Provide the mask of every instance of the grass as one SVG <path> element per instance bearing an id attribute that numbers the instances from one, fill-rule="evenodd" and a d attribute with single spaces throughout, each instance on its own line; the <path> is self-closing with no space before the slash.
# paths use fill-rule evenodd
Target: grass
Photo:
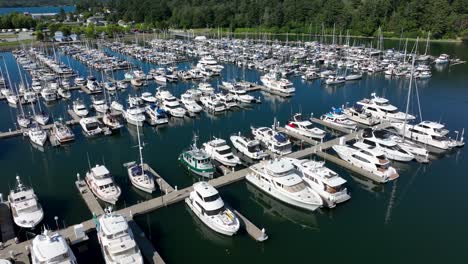
<path id="1" fill-rule="evenodd" d="M 6 33 L 0 33 L 0 39 L 3 38 L 16 38 L 17 36 L 16 34 Z"/>
<path id="2" fill-rule="evenodd" d="M 22 44 L 27 45 L 34 41 L 31 39 L 26 39 L 28 40 L 18 41 L 4 42 L 0 42 L 0 48 L 10 48 L 18 46 L 18 47 Z"/>

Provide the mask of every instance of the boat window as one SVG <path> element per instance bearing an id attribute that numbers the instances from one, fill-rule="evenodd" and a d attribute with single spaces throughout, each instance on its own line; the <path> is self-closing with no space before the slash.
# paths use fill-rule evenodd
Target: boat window
<path id="1" fill-rule="evenodd" d="M 438 136 L 434 135 L 431 136 L 433 140 L 440 141 L 446 141 L 449 140 L 445 137 Z"/>
<path id="2" fill-rule="evenodd" d="M 248 149 L 248 152 L 253 153 L 258 152 L 256 151 L 260 151 L 260 149 L 258 145 L 252 145 L 254 146 L 250 146 L 246 149 Z"/>
<path id="3" fill-rule="evenodd" d="M 202 200 L 203 200 L 203 197 L 197 192 L 196 191 L 197 196 Z"/>
<path id="4" fill-rule="evenodd" d="M 290 150 L 291 148 L 291 143 L 286 143 L 288 144 L 281 145 L 277 146 L 279 145 L 275 145 L 274 148 L 275 150 L 279 151 L 283 151 Z"/>
<path id="5" fill-rule="evenodd" d="M 217 209 L 211 210 L 204 210 L 206 215 L 210 216 L 217 215 L 223 212 L 224 212 L 225 208 L 224 206 L 221 207 Z"/>
<path id="6" fill-rule="evenodd" d="M 364 143 L 371 146 L 376 146 L 376 143 L 372 141 L 365 139 L 364 139 L 363 143 Z"/>
<path id="7" fill-rule="evenodd" d="M 386 160 L 386 159 L 385 155 L 380 155 L 375 157 L 378 159 L 381 160 Z"/>
<path id="8" fill-rule="evenodd" d="M 230 148 L 228 148 L 221 150 L 217 151 L 219 154 L 224 155 L 231 153 L 231 152 Z"/>
<path id="9" fill-rule="evenodd" d="M 219 198 L 219 194 L 217 194 L 207 197 L 205 197 L 204 200 L 206 202 L 211 202 L 217 200 Z"/>
<path id="10" fill-rule="evenodd" d="M 360 156 L 352 154 L 354 155 L 351 156 L 358 160 L 365 163 L 370 163 L 370 161 Z"/>

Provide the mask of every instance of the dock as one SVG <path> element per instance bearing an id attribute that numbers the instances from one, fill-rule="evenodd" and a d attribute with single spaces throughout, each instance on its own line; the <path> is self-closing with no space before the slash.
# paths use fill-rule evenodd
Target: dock
<path id="1" fill-rule="evenodd" d="M 14 226 L 13 224 L 11 212 L 9 205 L 7 202 L 1 201 L 3 199 L 0 199 L 0 228 L 1 238 L 0 242 L 2 242 L 2 243 L 15 238 Z"/>
<path id="2" fill-rule="evenodd" d="M 81 196 L 82 197 L 91 213 L 96 215 L 100 215 L 104 214 L 104 211 L 97 199 L 89 188 L 85 181 L 83 180 L 76 180 L 75 184 Z"/>
<path id="3" fill-rule="evenodd" d="M 153 169 L 148 164 L 144 163 L 143 165 L 144 169 L 149 171 L 154 177 L 155 175 L 155 181 L 159 186 L 160 190 L 166 194 L 174 191 L 175 189 L 163 178 Z"/>
<path id="4" fill-rule="evenodd" d="M 237 210 L 233 210 L 234 212 L 239 218 L 245 229 L 250 236 L 254 239 L 259 242 L 262 242 L 268 239 L 268 235 L 265 233 L 265 229 L 260 229 L 257 227 L 248 219 L 239 212 Z"/>
<path id="5" fill-rule="evenodd" d="M 140 250 L 143 256 L 149 264 L 165 264 L 164 260 L 162 258 L 158 252 L 155 249 L 150 240 L 149 241 L 145 235 L 145 234 L 133 219 L 129 221 L 128 220 L 128 225 L 132 230 L 134 234 L 134 238 L 139 247 Z"/>

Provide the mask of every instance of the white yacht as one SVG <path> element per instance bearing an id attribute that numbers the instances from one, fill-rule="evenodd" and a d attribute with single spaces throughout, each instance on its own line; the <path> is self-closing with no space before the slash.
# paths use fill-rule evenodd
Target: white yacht
<path id="1" fill-rule="evenodd" d="M 109 107 L 105 99 L 102 98 L 92 97 L 92 105 L 93 107 L 96 112 L 104 114 L 105 113 L 109 110 Z"/>
<path id="2" fill-rule="evenodd" d="M 63 144 L 74 140 L 75 136 L 72 130 L 61 120 L 57 121 L 55 121 L 52 128 L 52 134 L 60 144 Z"/>
<path id="3" fill-rule="evenodd" d="M 112 176 L 108 170 L 104 165 L 97 165 L 89 170 L 86 174 L 85 180 L 87 184 L 96 197 L 97 197 L 103 201 L 114 204 L 116 203 L 121 193 L 120 187 L 116 185 Z"/>
<path id="4" fill-rule="evenodd" d="M 445 54 L 441 54 L 441 55 L 433 61 L 437 64 L 447 64 L 449 61 L 449 55 Z"/>
<path id="5" fill-rule="evenodd" d="M 325 166 L 325 162 L 321 162 L 310 160 L 300 160 L 289 158 L 298 171 L 302 174 L 302 177 L 307 184 L 322 197 L 324 203 L 327 207 L 332 208 L 338 204 L 349 200 L 351 197 L 346 187 L 346 181 L 335 172 Z"/>
<path id="6" fill-rule="evenodd" d="M 97 234 L 103 256 L 106 264 L 121 264 L 125 263 L 140 264 L 144 264 L 143 259 L 137 244 L 135 242 L 133 233 L 124 216 L 113 213 L 107 208 L 105 214 L 98 219 L 98 232 Z"/>
<path id="7" fill-rule="evenodd" d="M 371 113 L 367 112 L 363 109 L 361 105 L 357 105 L 353 107 L 348 107 L 343 109 L 343 113 L 348 119 L 353 121 L 357 123 L 369 126 L 373 126 L 378 124 L 380 123 L 380 119 L 373 117 Z"/>
<path id="8" fill-rule="evenodd" d="M 358 143 L 366 145 L 369 148 L 375 148 L 383 152 L 388 159 L 405 162 L 413 160 L 416 157 L 411 153 L 398 145 L 399 144 L 389 137 L 385 136 L 386 132 L 380 130 L 374 131 L 368 128 L 364 130 L 362 135 L 363 139 Z"/>
<path id="9" fill-rule="evenodd" d="M 77 264 L 77 261 L 72 251 L 64 237 L 58 233 L 54 234 L 49 234 L 49 232 L 46 228 L 43 233 L 38 235 L 32 240 L 31 251 L 31 259 L 33 264 L 53 263 L 56 264 Z"/>
<path id="10" fill-rule="evenodd" d="M 320 119 L 324 122 L 348 129 L 354 130 L 357 126 L 357 123 L 349 119 L 348 118 L 344 113 L 342 109 L 343 108 L 332 108 L 332 111 L 322 115 Z"/>
<path id="11" fill-rule="evenodd" d="M 97 92 L 101 91 L 101 87 L 98 82 L 97 82 L 95 77 L 91 76 L 88 76 L 87 82 L 86 85 L 87 89 L 91 92 Z"/>
<path id="12" fill-rule="evenodd" d="M 205 95 L 210 95 L 214 93 L 214 89 L 211 85 L 211 84 L 204 82 L 203 82 L 199 84 L 198 89 L 200 91 Z"/>
<path id="13" fill-rule="evenodd" d="M 246 180 L 261 190 L 275 198 L 287 204 L 307 210 L 314 211 L 323 205 L 322 199 L 318 193 L 312 190 L 302 178 L 297 171 L 290 160 L 283 158 L 278 159 L 261 161 L 261 162 L 250 167 L 252 172 L 246 175 Z"/>
<path id="14" fill-rule="evenodd" d="M 143 124 L 146 118 L 144 114 L 145 113 L 145 109 L 141 99 L 136 97 L 133 97 L 129 96 L 129 101 L 128 99 L 129 106 L 123 113 L 123 117 L 126 119 L 127 123 L 137 126 L 143 126 Z"/>
<path id="15" fill-rule="evenodd" d="M 47 132 L 40 127 L 37 123 L 32 123 L 30 128 L 27 133 L 31 143 L 35 144 L 39 146 L 44 146 L 46 142 L 48 137 Z"/>
<path id="16" fill-rule="evenodd" d="M 296 113 L 292 118 L 285 126 L 286 129 L 290 131 L 309 138 L 321 140 L 326 136 L 326 132 L 323 130 L 313 126 L 312 122 L 303 118 L 301 113 Z"/>
<path id="17" fill-rule="evenodd" d="M 81 119 L 80 119 L 79 123 L 85 135 L 91 137 L 91 136 L 95 136 L 100 134 L 103 133 L 100 123 L 96 117 L 86 117 Z"/>
<path id="18" fill-rule="evenodd" d="M 145 107 L 145 112 L 148 117 L 148 122 L 152 125 L 159 125 L 166 124 L 169 122 L 168 117 L 166 112 L 157 105 L 156 104 L 152 104 Z"/>
<path id="19" fill-rule="evenodd" d="M 192 211 L 203 223 L 216 232 L 226 235 L 231 236 L 237 233 L 240 227 L 240 222 L 236 215 L 229 209 L 225 205 L 217 190 L 207 182 L 198 182 L 193 185 L 193 190 L 185 201 L 186 203 Z"/>
<path id="20" fill-rule="evenodd" d="M 230 90 L 229 91 L 229 95 L 234 99 L 239 102 L 244 103 L 252 103 L 256 102 L 256 100 L 253 96 L 249 95 L 245 89 L 239 86 L 233 86 L 236 87 Z"/>
<path id="21" fill-rule="evenodd" d="M 200 113 L 203 109 L 196 101 L 193 94 L 190 92 L 186 92 L 181 95 L 181 101 L 186 110 L 192 113 Z"/>
<path id="22" fill-rule="evenodd" d="M 228 94 L 217 93 L 216 95 L 215 93 L 216 98 L 222 103 L 223 103 L 226 109 L 228 110 L 232 108 L 237 107 L 238 105 L 235 99 Z"/>
<path id="23" fill-rule="evenodd" d="M 140 140 L 140 135 L 139 130 L 137 125 L 138 148 L 139 150 L 140 163 L 133 162 L 127 169 L 128 175 L 131 182 L 133 186 L 134 186 L 138 189 L 148 193 L 152 193 L 155 189 L 154 177 L 145 165 L 143 161 L 143 156 L 142 151 L 143 147 Z"/>
<path id="24" fill-rule="evenodd" d="M 287 136 L 282 133 L 278 132 L 271 128 L 267 127 L 261 127 L 257 128 L 251 127 L 251 131 L 255 138 L 264 144 L 266 148 L 276 154 L 280 155 L 284 155 L 288 154 L 292 152 L 292 145 L 290 141 Z"/>
<path id="25" fill-rule="evenodd" d="M 201 102 L 204 107 L 205 107 L 207 111 L 217 113 L 222 112 L 226 110 L 226 106 L 219 100 L 218 100 L 216 96 L 202 96 L 200 99 Z"/>
<path id="26" fill-rule="evenodd" d="M 157 102 L 157 98 L 154 96 L 149 92 L 143 92 L 141 95 L 141 99 L 146 102 L 149 103 L 155 103 Z"/>
<path id="27" fill-rule="evenodd" d="M 186 110 L 183 108 L 181 106 L 179 102 L 176 97 L 172 96 L 171 96 L 163 99 L 161 108 L 172 116 L 174 117 L 183 118 L 186 114 Z"/>
<path id="28" fill-rule="evenodd" d="M 110 106 L 111 110 L 113 110 L 117 112 L 121 112 L 121 114 L 124 110 L 124 105 L 119 102 L 115 100 L 112 101 Z"/>
<path id="29" fill-rule="evenodd" d="M 88 115 L 89 113 L 88 109 L 87 109 L 85 104 L 80 100 L 78 99 L 73 102 L 73 110 L 76 115 L 80 117 L 84 117 Z"/>
<path id="30" fill-rule="evenodd" d="M 408 115 L 403 112 L 399 111 L 398 108 L 390 104 L 388 100 L 382 97 L 378 97 L 375 93 L 371 93 L 372 98 L 370 99 L 365 98 L 357 102 L 357 104 L 362 106 L 362 109 L 371 114 L 375 117 L 380 119 L 392 121 L 402 122 L 406 120 L 413 120 L 416 118 L 413 116 L 408 114 Z"/>
<path id="31" fill-rule="evenodd" d="M 286 79 L 280 77 L 280 73 L 271 72 L 262 76 L 260 79 L 264 86 L 269 90 L 273 92 L 277 92 L 281 94 L 287 95 L 291 95 L 295 93 L 295 89 L 290 81 Z"/>
<path id="32" fill-rule="evenodd" d="M 437 122 L 429 121 L 423 121 L 415 125 L 402 123 L 392 123 L 392 126 L 396 129 L 398 133 L 405 137 L 428 146 L 435 148 L 434 150 L 443 150 L 443 151 L 451 149 L 455 147 L 463 146 L 463 137 L 458 141 L 447 137 L 450 131 L 446 129 L 444 125 Z"/>
<path id="33" fill-rule="evenodd" d="M 353 146 L 340 145 L 336 145 L 332 147 L 339 157 L 345 161 L 355 166 L 362 168 L 362 169 L 370 172 L 376 176 L 381 178 L 383 182 L 385 182 L 396 179 L 399 175 L 395 169 L 390 166 L 390 162 L 386 159 L 385 155 L 380 151 L 375 150 L 371 151 Z"/>
<path id="34" fill-rule="evenodd" d="M 224 139 L 214 138 L 214 139 L 210 141 L 203 144 L 203 147 L 206 153 L 210 155 L 212 159 L 216 160 L 222 164 L 229 167 L 234 167 L 239 164 L 241 163 L 240 159 L 232 153 L 231 149 L 227 144 L 227 143 Z"/>
<path id="35" fill-rule="evenodd" d="M 21 181 L 19 176 L 16 176 L 17 185 L 14 190 L 11 190 L 8 199 L 11 208 L 13 219 L 16 225 L 22 228 L 33 228 L 39 224 L 42 220 L 44 216 L 43 210 L 33 189 L 24 185 Z"/>
<path id="36" fill-rule="evenodd" d="M 41 90 L 41 95 L 47 103 L 48 102 L 54 101 L 58 98 L 57 97 L 56 89 L 49 88 L 45 88 Z"/>
<path id="37" fill-rule="evenodd" d="M 230 139 L 235 149 L 236 149 L 243 154 L 253 160 L 260 160 L 265 158 L 268 157 L 268 154 L 262 150 L 260 145 L 260 141 L 252 139 L 249 139 L 243 136 L 239 133 L 240 134 L 231 136 Z"/>

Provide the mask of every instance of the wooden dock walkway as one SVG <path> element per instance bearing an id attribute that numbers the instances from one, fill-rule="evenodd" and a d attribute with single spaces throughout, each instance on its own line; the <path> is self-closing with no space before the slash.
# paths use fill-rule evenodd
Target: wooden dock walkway
<path id="1" fill-rule="evenodd" d="M 75 184 L 81 196 L 82 197 L 91 213 L 96 215 L 98 216 L 104 214 L 104 211 L 97 199 L 89 188 L 85 181 L 83 180 L 76 180 Z"/>
<path id="2" fill-rule="evenodd" d="M 155 249 L 151 242 L 147 238 L 144 233 L 134 220 L 129 220 L 128 223 L 129 226 L 132 230 L 134 234 L 134 238 L 139 247 L 140 250 L 143 256 L 149 264 L 165 264 L 164 260 L 162 258 L 159 254 Z"/>
<path id="3" fill-rule="evenodd" d="M 159 186 L 160 190 L 166 194 L 174 191 L 174 188 L 163 178 L 152 168 L 148 165 L 149 164 L 144 163 L 144 169 L 149 171 L 149 172 L 155 176 L 155 181 Z"/>
<path id="4" fill-rule="evenodd" d="M 260 229 L 257 227 L 248 219 L 239 212 L 237 210 L 233 210 L 235 214 L 239 217 L 242 224 L 249 235 L 254 239 L 259 242 L 262 242 L 268 239 L 268 235 L 265 233 L 265 229 Z"/>

